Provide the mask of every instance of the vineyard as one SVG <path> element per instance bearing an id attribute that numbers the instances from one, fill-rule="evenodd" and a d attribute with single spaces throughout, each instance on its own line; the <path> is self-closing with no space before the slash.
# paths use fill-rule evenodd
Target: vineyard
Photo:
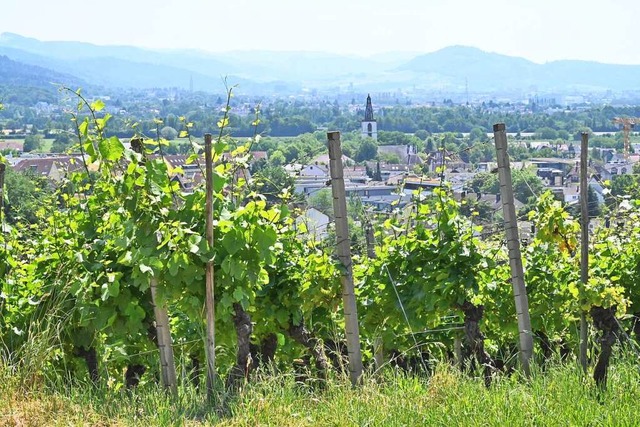
<path id="1" fill-rule="evenodd" d="M 164 158 L 164 139 L 133 139 L 129 149 L 116 137 L 104 136 L 109 120 L 101 102 L 88 103 L 78 92 L 78 108 L 72 115 L 81 162 L 38 207 L 35 222 L 19 218 L 10 224 L 3 213 L 0 240 L 0 363 L 23 379 L 26 386 L 48 377 L 125 389 L 144 383 L 161 383 L 174 392 L 180 383 L 205 384 L 210 396 L 217 389 L 238 390 L 264 367 L 292 373 L 301 381 L 323 380 L 347 370 L 354 352 L 347 345 L 343 299 L 345 275 L 352 277 L 362 365 L 368 373 L 394 368 L 407 373 L 429 376 L 443 363 L 455 364 L 465 375 L 480 376 L 489 387 L 497 376 L 522 369 L 518 358 L 520 333 L 530 334 L 534 343 L 532 363 L 542 369 L 552 360 L 579 361 L 581 334 L 586 334 L 584 368 L 605 388 L 610 357 L 616 346 L 636 351 L 640 333 L 640 202 L 623 197 L 615 202 L 589 236 L 588 280 L 582 280 L 580 220 L 570 215 L 550 192 L 539 196 L 536 208 L 525 216 L 535 227 L 530 239 L 521 243 L 531 331 L 520 331 L 511 281 L 508 244 L 502 228 L 487 232 L 466 213 L 465 199 L 456 200 L 445 183 L 430 195 L 415 192 L 411 206 L 384 217 L 361 208 L 356 227 L 366 230 L 369 245 L 351 245 L 352 264 L 347 267 L 335 253 L 337 240 L 310 241 L 295 220 L 300 210 L 291 188 L 283 188 L 276 198 L 260 194 L 264 181 L 248 178 L 251 146 L 258 137 L 242 142 L 227 136 L 228 106 L 206 157 L 212 157 L 213 169 L 207 175 L 204 148 L 189 137 L 192 124 L 183 119 L 181 136 L 191 139 L 190 163 L 203 178 L 203 184 L 186 192 L 172 176 L 185 172 L 170 168 Z M 209 193 L 204 182 L 211 176 Z"/>

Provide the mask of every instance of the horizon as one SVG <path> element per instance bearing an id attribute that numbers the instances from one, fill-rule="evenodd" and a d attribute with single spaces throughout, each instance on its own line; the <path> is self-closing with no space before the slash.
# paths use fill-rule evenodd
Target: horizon
<path id="1" fill-rule="evenodd" d="M 282 53 L 305 54 L 323 54 L 354 58 L 371 59 L 377 57 L 388 55 L 411 55 L 410 60 L 414 57 L 436 53 L 445 50 L 454 48 L 471 49 L 477 50 L 485 53 L 524 59 L 538 65 L 561 61 L 581 61 L 614 65 L 640 65 L 640 63 L 636 64 L 615 63 L 611 62 L 604 62 L 597 60 L 574 58 L 557 59 L 541 62 L 519 55 L 514 55 L 483 49 L 478 46 L 457 44 L 446 46 L 430 51 L 399 50 L 378 52 L 369 54 L 345 53 L 316 50 L 261 49 L 241 49 L 212 51 L 196 48 L 189 47 L 181 48 L 158 48 L 127 44 L 104 44 L 78 40 L 44 40 L 17 33 L 9 32 L 0 32 L 0 39 L 4 36 L 17 36 L 24 39 L 32 40 L 43 43 L 77 43 L 86 44 L 97 47 L 130 48 L 142 49 L 142 50 L 168 53 L 179 52 L 192 52 L 201 53 L 209 55 L 258 52 L 267 53 L 273 52 Z"/>
<path id="2" fill-rule="evenodd" d="M 98 20 L 92 15 L 83 15 L 86 5 L 79 0 L 64 0 L 64 7 L 41 0 L 34 0 L 31 5 L 15 2 L 4 6 L 0 21 L 0 33 L 12 33 L 42 41 L 61 41 L 82 42 L 102 46 L 127 46 L 156 50 L 193 50 L 211 54 L 254 51 L 326 53 L 367 58 L 391 54 L 427 54 L 452 46 L 472 47 L 486 52 L 523 58 L 538 64 L 562 60 L 576 60 L 615 64 L 640 64 L 640 53 L 634 44 L 635 12 L 640 12 L 640 3 L 629 0 L 615 0 L 612 5 L 584 8 L 584 2 L 569 0 L 562 3 L 542 0 L 534 5 L 513 4 L 506 0 L 489 0 L 480 5 L 474 2 L 435 0 L 426 4 L 409 0 L 401 0 L 392 5 L 380 0 L 353 0 L 347 4 L 334 0 L 328 0 L 321 5 L 290 0 L 282 0 L 269 4 L 255 0 L 237 0 L 233 3 L 205 4 L 192 0 L 184 0 L 179 3 L 169 0 L 131 2 L 113 0 L 108 8 L 100 9 L 102 20 Z M 34 7 L 40 10 L 38 14 L 31 13 Z"/>
<path id="3" fill-rule="evenodd" d="M 43 43 L 77 43 L 86 44 L 97 47 L 132 48 L 169 53 L 174 52 L 196 52 L 210 54 L 229 54 L 236 53 L 267 52 L 313 54 L 325 54 L 357 58 L 372 58 L 380 56 L 399 54 L 414 55 L 416 56 L 430 54 L 440 51 L 452 48 L 464 48 L 475 49 L 486 53 L 511 56 L 497 52 L 484 50 L 475 46 L 469 45 L 451 45 L 442 47 L 432 51 L 424 51 L 402 50 L 387 51 L 368 54 L 344 53 L 316 50 L 306 50 L 268 49 L 237 49 L 231 50 L 211 51 L 194 48 L 156 48 L 127 44 L 103 44 L 77 40 L 43 40 L 21 34 L 9 32 L 0 32 L 0 40 L 5 36 L 18 37 Z M 535 62 L 527 58 L 519 57 L 530 61 Z"/>

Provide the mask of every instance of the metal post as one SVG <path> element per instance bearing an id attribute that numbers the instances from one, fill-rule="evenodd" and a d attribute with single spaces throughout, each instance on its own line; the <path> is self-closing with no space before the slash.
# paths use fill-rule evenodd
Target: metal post
<path id="1" fill-rule="evenodd" d="M 214 270 L 213 261 L 211 260 L 206 262 L 205 279 L 205 285 L 206 289 L 205 296 L 206 324 L 206 342 L 205 349 L 207 360 L 207 394 L 210 399 L 214 397 L 214 387 L 216 379 L 215 346 L 215 302 L 214 279 Z M 206 191 L 205 214 L 206 237 L 210 250 L 214 245 L 213 220 L 213 169 L 212 146 L 212 134 L 205 134 L 205 169 Z"/>
<path id="2" fill-rule="evenodd" d="M 514 203 L 514 199 L 510 166 L 507 148 L 507 142 L 505 124 L 500 123 L 493 126 L 497 157 L 501 197 L 503 206 L 503 210 L 513 289 L 519 330 L 520 344 L 520 359 L 525 376 L 530 376 L 530 368 L 529 364 L 533 349 L 533 343 L 527 293 L 525 285 L 516 213 Z"/>
<path id="3" fill-rule="evenodd" d="M 581 216 L 581 281 L 585 286 L 588 281 L 588 262 L 589 257 L 588 234 L 589 221 L 588 200 L 588 181 L 587 176 L 588 154 L 588 132 L 582 132 L 581 137 L 580 177 L 580 194 Z M 580 344 L 579 355 L 580 363 L 585 374 L 587 373 L 587 347 L 588 327 L 585 310 L 581 310 L 580 317 Z"/>
<path id="4" fill-rule="evenodd" d="M 345 320 L 345 328 L 349 361 L 349 368 L 351 381 L 354 386 L 360 381 L 363 369 L 359 335 L 359 328 L 353 280 L 352 263 L 348 225 L 345 188 L 344 184 L 340 132 L 328 132 L 330 168 L 335 222 L 337 241 L 336 252 L 339 259 L 344 268 L 341 278 L 343 290 L 343 300 Z"/>

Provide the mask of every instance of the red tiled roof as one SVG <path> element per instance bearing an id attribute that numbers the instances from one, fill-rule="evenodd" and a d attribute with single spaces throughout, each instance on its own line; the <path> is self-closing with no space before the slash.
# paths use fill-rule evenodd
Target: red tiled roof
<path id="1" fill-rule="evenodd" d="M 66 156 L 64 157 L 34 158 L 26 158 L 17 162 L 14 166 L 14 169 L 19 172 L 30 172 L 40 176 L 44 176 L 48 177 L 52 172 L 54 166 L 63 174 L 79 170 L 83 167 L 80 158 Z"/>
<path id="2" fill-rule="evenodd" d="M 18 141 L 6 140 L 8 141 L 0 141 L 0 150 L 12 150 L 23 151 L 24 142 Z"/>

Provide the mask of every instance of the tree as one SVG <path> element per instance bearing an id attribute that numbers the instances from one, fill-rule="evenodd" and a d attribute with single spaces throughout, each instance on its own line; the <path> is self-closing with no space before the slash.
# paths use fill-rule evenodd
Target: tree
<path id="1" fill-rule="evenodd" d="M 531 168 L 524 169 L 517 169 L 512 171 L 513 186 L 515 198 L 524 203 L 533 206 L 537 197 L 543 193 L 544 186 L 541 179 L 536 174 L 535 169 Z"/>
<path id="2" fill-rule="evenodd" d="M 382 181 L 382 178 L 380 164 L 379 160 L 376 164 L 376 171 L 374 175 L 374 180 L 377 181 Z"/>
<path id="3" fill-rule="evenodd" d="M 558 134 L 556 130 L 552 128 L 548 127 L 544 127 L 536 129 L 536 137 L 541 139 L 548 140 L 554 140 L 558 138 Z"/>
<path id="4" fill-rule="evenodd" d="M 366 138 L 359 146 L 356 152 L 355 160 L 358 162 L 361 162 L 374 159 L 376 158 L 378 148 L 375 142 L 370 138 Z"/>
<path id="5" fill-rule="evenodd" d="M 430 153 L 434 151 L 435 151 L 435 146 L 432 138 L 430 137 L 426 140 L 425 147 L 425 152 Z"/>
<path id="6" fill-rule="evenodd" d="M 379 156 L 380 160 L 390 164 L 400 164 L 401 162 L 401 158 L 395 153 L 384 153 Z"/>
<path id="7" fill-rule="evenodd" d="M 426 140 L 428 136 L 430 135 L 428 131 L 421 129 L 419 130 L 417 130 L 414 135 L 418 138 L 424 141 L 425 140 Z"/>
<path id="8" fill-rule="evenodd" d="M 67 150 L 71 142 L 69 135 L 65 132 L 59 132 L 56 136 L 52 144 L 51 152 L 56 153 L 61 153 Z"/>
<path id="9" fill-rule="evenodd" d="M 42 137 L 39 135 L 28 135 L 25 139 L 23 149 L 24 152 L 29 152 L 40 149 L 42 145 Z"/>
<path id="10" fill-rule="evenodd" d="M 365 170 L 366 174 L 369 178 L 373 179 L 374 173 L 371 168 L 370 168 L 368 164 L 365 164 Z"/>
<path id="11" fill-rule="evenodd" d="M 590 186 L 588 186 L 588 199 L 587 197 L 588 214 L 590 218 L 598 217 L 602 212 L 597 196 L 594 189 Z M 581 218 L 581 211 L 580 204 L 575 204 L 568 207 L 567 211 L 577 219 Z"/>
<path id="12" fill-rule="evenodd" d="M 293 193 L 294 180 L 281 166 L 268 166 L 258 170 L 254 177 L 256 182 L 259 183 L 259 192 L 266 196 L 267 200 L 270 202 L 276 202 L 284 189 L 289 188 L 291 193 Z"/>
<path id="13" fill-rule="evenodd" d="M 285 145 L 281 150 L 286 162 L 292 162 L 297 160 L 300 158 L 300 154 L 301 152 L 299 146 L 296 144 L 288 144 L 290 145 Z"/>
<path id="14" fill-rule="evenodd" d="M 422 141 L 416 136 L 397 131 L 378 131 L 378 142 L 382 145 L 419 145 Z"/>
<path id="15" fill-rule="evenodd" d="M 331 190 L 327 188 L 324 188 L 314 193 L 309 196 L 308 201 L 308 206 L 314 208 L 327 215 L 333 218 L 333 203 Z"/>
<path id="16" fill-rule="evenodd" d="M 536 174 L 535 169 L 529 168 L 524 169 L 518 169 L 512 170 L 512 178 L 514 194 L 515 198 L 523 203 L 528 204 L 529 202 L 534 203 L 536 197 L 543 193 L 544 186 L 541 180 Z M 477 193 L 492 194 L 498 194 L 500 190 L 498 177 L 498 173 L 478 173 L 468 185 L 468 188 Z"/>
<path id="17" fill-rule="evenodd" d="M 469 138 L 471 142 L 483 141 L 487 140 L 487 134 L 485 130 L 481 128 L 477 127 L 476 127 L 472 129 L 470 133 Z"/>
<path id="18" fill-rule="evenodd" d="M 581 140 L 581 134 L 584 132 L 586 132 L 590 134 L 590 138 L 593 132 L 591 128 L 584 126 L 586 127 L 581 127 L 575 131 L 573 135 L 573 139 L 579 141 Z"/>
<path id="19" fill-rule="evenodd" d="M 177 130 L 172 127 L 168 126 L 164 126 L 160 131 L 160 134 L 162 138 L 163 138 L 170 141 L 175 139 L 176 137 L 177 139 L 178 134 Z"/>
<path id="20" fill-rule="evenodd" d="M 17 129 L 19 127 L 19 123 L 15 120 L 13 119 L 9 119 L 5 124 L 6 129 L 13 130 Z"/>
<path id="21" fill-rule="evenodd" d="M 590 186 L 588 186 L 588 213 L 589 217 L 598 217 L 602 213 L 596 193 L 594 189 Z"/>
<path id="22" fill-rule="evenodd" d="M 286 159 L 283 153 L 279 150 L 275 150 L 269 157 L 269 162 L 271 166 L 280 166 L 286 163 Z"/>
<path id="23" fill-rule="evenodd" d="M 618 197 L 607 198 L 607 205 L 614 205 L 620 196 L 630 196 L 631 198 L 636 199 L 640 197 L 640 175 L 625 174 L 623 175 L 617 175 L 613 177 L 611 184 L 611 195 Z"/>

